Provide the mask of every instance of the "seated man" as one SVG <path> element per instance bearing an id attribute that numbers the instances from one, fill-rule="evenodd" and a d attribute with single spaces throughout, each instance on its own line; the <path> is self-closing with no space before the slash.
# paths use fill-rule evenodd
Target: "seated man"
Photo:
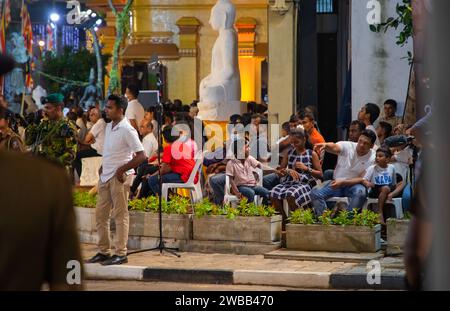
<path id="1" fill-rule="evenodd" d="M 365 130 L 361 135 L 357 143 L 349 142 L 328 143 L 318 144 L 319 148 L 323 148 L 327 152 L 338 155 L 338 160 L 334 175 L 334 180 L 325 182 L 321 185 L 314 188 L 311 193 L 312 204 L 316 215 L 321 215 L 327 207 L 326 200 L 332 197 L 349 197 L 349 203 L 348 210 L 357 209 L 361 209 L 367 199 L 366 194 L 366 189 L 362 184 L 364 175 L 367 168 L 375 163 L 375 151 L 372 149 L 376 140 L 376 136 L 374 132 L 370 130 Z"/>
<path id="2" fill-rule="evenodd" d="M 398 125 L 402 123 L 402 118 L 396 116 L 397 107 L 397 103 L 394 99 L 389 99 L 384 102 L 384 115 L 382 119 L 380 121 L 386 122 L 390 124 L 393 130 L 397 125 Z"/>
<path id="3" fill-rule="evenodd" d="M 153 130 L 153 125 L 151 121 L 152 120 L 144 119 L 140 122 L 139 129 L 139 134 L 143 137 L 142 142 L 144 148 L 144 152 L 146 156 L 146 160 L 142 163 L 141 163 L 137 169 L 137 173 L 132 185 L 130 188 L 130 199 L 132 199 L 136 196 L 136 191 L 141 183 L 144 187 L 143 177 L 146 175 L 155 173 L 158 169 L 158 166 L 153 164 L 157 157 L 158 148 L 158 144 L 157 140 L 154 135 Z M 141 191 L 139 197 L 140 198 L 144 197 L 146 194 Z"/>
<path id="4" fill-rule="evenodd" d="M 164 148 L 162 161 L 160 169 L 162 178 L 162 183 L 186 183 L 195 165 L 195 156 L 197 149 L 195 142 L 190 138 L 190 134 L 180 130 L 180 137 L 171 137 L 173 138 L 166 142 L 168 143 Z M 154 195 L 158 195 L 160 190 L 158 176 L 158 172 L 154 172 L 148 180 L 148 184 L 150 189 L 150 193 Z M 168 131 L 170 133 L 173 128 L 169 124 L 164 130 L 164 132 Z M 184 122 L 178 122 L 177 126 L 182 125 Z M 195 183 L 198 179 L 198 176 L 196 176 Z"/>

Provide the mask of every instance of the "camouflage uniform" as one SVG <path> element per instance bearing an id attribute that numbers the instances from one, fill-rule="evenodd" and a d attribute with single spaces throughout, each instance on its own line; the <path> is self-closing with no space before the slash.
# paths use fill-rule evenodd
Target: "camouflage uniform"
<path id="1" fill-rule="evenodd" d="M 12 151 L 23 152 L 24 148 L 22 140 L 19 135 L 15 133 L 12 129 L 8 128 L 5 133 L 0 133 L 0 150 L 8 151 Z"/>
<path id="2" fill-rule="evenodd" d="M 77 152 L 76 129 L 71 123 L 63 119 L 61 119 L 56 121 L 44 120 L 38 125 L 32 125 L 27 128 L 26 133 L 26 144 L 32 147 L 32 152 L 48 159 L 56 161 L 67 168 L 70 168 Z"/>

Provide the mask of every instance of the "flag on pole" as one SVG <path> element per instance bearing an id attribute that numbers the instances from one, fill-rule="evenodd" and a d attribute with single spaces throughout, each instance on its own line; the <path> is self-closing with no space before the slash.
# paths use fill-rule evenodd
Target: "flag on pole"
<path id="1" fill-rule="evenodd" d="M 10 1 L 8 0 L 4 0 L 2 3 L 3 5 L 1 13 L 0 26 L 0 53 L 2 54 L 6 54 L 6 30 L 11 20 Z M 1 93 L 4 94 L 4 77 L 0 77 L 0 83 Z"/>
<path id="2" fill-rule="evenodd" d="M 47 49 L 47 51 L 52 51 L 53 49 L 53 29 L 49 23 L 48 23 L 46 27 L 47 35 L 46 43 Z"/>
<path id="3" fill-rule="evenodd" d="M 27 51 L 29 56 L 29 60 L 27 64 L 26 76 L 25 83 L 26 88 L 31 89 L 33 83 L 31 75 L 33 55 L 33 40 L 32 25 L 29 13 L 26 5 L 24 1 L 22 3 L 21 17 L 22 23 L 22 34 L 24 38 L 25 47 Z"/>
<path id="4" fill-rule="evenodd" d="M 3 5 L 1 18 L 0 31 L 0 52 L 2 53 L 6 53 L 6 30 L 8 26 L 11 21 L 10 0 L 4 0 Z"/>

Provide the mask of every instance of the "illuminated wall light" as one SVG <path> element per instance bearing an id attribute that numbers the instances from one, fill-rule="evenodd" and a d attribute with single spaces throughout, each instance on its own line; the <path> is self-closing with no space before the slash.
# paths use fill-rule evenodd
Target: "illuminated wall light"
<path id="1" fill-rule="evenodd" d="M 50 20 L 53 22 L 58 22 L 60 18 L 59 14 L 55 12 L 54 12 L 50 14 Z"/>

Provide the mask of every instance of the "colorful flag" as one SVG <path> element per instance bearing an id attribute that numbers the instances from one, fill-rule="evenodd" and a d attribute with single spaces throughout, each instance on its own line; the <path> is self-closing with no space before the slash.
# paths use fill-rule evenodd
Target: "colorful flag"
<path id="1" fill-rule="evenodd" d="M 0 53 L 6 53 L 6 30 L 11 20 L 10 1 L 8 0 L 4 0 L 3 5 L 0 26 Z"/>
<path id="2" fill-rule="evenodd" d="M 0 53 L 2 54 L 6 54 L 6 30 L 11 20 L 10 1 L 8 0 L 4 0 L 2 4 L 3 4 L 2 11 L 1 9 L 0 30 Z M 4 94 L 4 77 L 0 77 L 0 83 L 1 93 Z"/>
<path id="3" fill-rule="evenodd" d="M 50 24 L 47 24 L 46 29 L 47 33 L 47 37 L 46 41 L 47 51 L 52 51 L 53 49 L 53 29 Z"/>
<path id="4" fill-rule="evenodd" d="M 33 81 L 31 76 L 33 56 L 33 40 L 32 25 L 29 13 L 26 5 L 24 1 L 22 3 L 21 17 L 22 21 L 22 34 L 24 38 L 25 47 L 28 52 L 29 60 L 27 66 L 26 74 L 25 85 L 28 89 L 32 88 Z"/>

